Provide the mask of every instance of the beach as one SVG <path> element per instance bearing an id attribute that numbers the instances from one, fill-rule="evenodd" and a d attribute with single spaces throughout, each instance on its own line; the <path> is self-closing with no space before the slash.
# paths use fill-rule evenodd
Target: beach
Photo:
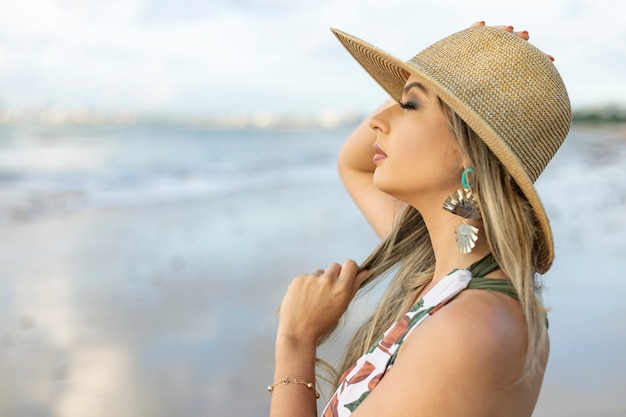
<path id="1" fill-rule="evenodd" d="M 290 280 L 296 275 L 348 259 L 362 261 L 379 242 L 343 188 L 335 172 L 334 157 L 348 129 L 340 128 L 308 132 L 228 133 L 217 138 L 213 132 L 172 132 L 150 146 L 148 132 L 109 132 L 88 143 L 89 131 L 81 131 L 81 137 L 54 146 L 63 166 L 52 169 L 49 161 L 38 177 L 25 175 L 40 165 L 0 165 L 0 190 L 13 198 L 0 204 L 0 393 L 0 415 L 84 417 L 109 416 L 266 416 L 270 399 L 265 387 L 273 381 L 273 337 L 276 325 L 275 312 Z M 535 417 L 626 416 L 626 321 L 626 281 L 623 277 L 626 266 L 626 185 L 622 179 L 626 160 L 626 137 L 622 128 L 578 126 L 536 185 L 554 230 L 556 253 L 555 265 L 544 277 L 544 300 L 549 308 L 551 355 Z M 33 162 L 29 149 L 51 141 L 50 135 L 19 131 L 1 150 Z M 348 330 L 373 306 L 377 291 L 356 301 L 344 325 Z M 321 354 L 332 362 L 339 355 L 342 337 L 323 347 Z M 157 162 L 145 160 L 150 152 L 160 153 Z M 128 134 L 134 141 L 112 141 Z M 63 179 L 49 185 L 50 175 Z M 137 173 L 150 171 L 140 179 Z"/>

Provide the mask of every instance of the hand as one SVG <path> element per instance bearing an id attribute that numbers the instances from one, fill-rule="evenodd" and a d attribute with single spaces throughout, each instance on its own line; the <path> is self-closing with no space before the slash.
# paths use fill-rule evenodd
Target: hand
<path id="1" fill-rule="evenodd" d="M 280 307 L 280 320 L 278 330 L 278 337 L 285 337 L 300 342 L 309 342 L 317 344 L 317 340 L 326 333 L 334 326 L 345 311 L 362 283 L 368 275 L 368 271 L 359 271 L 355 261 L 348 260 L 341 266 L 336 263 L 331 264 L 326 270 L 317 270 L 310 274 L 301 275 L 295 278 L 289 286 Z"/>
<path id="2" fill-rule="evenodd" d="M 529 35 L 528 31 L 514 31 L 514 27 L 512 26 L 497 26 L 500 28 L 508 32 L 513 33 L 519 37 L 525 40 L 529 40 Z M 476 22 L 471 25 L 471 27 L 485 26 L 485 22 L 483 21 L 479 21 L 481 22 Z M 546 54 L 551 61 L 554 61 L 554 57 L 548 54 Z"/>

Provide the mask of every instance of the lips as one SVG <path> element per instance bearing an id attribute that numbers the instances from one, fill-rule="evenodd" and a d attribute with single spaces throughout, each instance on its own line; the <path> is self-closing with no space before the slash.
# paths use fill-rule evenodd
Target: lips
<path id="1" fill-rule="evenodd" d="M 375 163 L 382 160 L 387 158 L 387 156 L 382 150 L 375 142 L 372 146 L 373 149 L 375 154 L 374 153 L 373 162 Z"/>

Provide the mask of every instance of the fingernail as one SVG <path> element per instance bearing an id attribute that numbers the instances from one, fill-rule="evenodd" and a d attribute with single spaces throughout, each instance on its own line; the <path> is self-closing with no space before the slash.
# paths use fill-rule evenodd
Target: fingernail
<path id="1" fill-rule="evenodd" d="M 485 21 L 484 21 L 477 22 L 481 25 L 484 26 L 485 25 Z"/>
<path id="2" fill-rule="evenodd" d="M 554 62 L 555 58 L 552 56 L 548 54 L 546 54 L 551 61 Z"/>
<path id="3" fill-rule="evenodd" d="M 524 30 L 525 31 L 520 32 L 526 36 L 527 36 L 529 35 L 528 31 Z"/>
<path id="4" fill-rule="evenodd" d="M 514 27 L 513 26 L 509 26 L 506 28 L 510 31 L 513 31 L 514 29 Z"/>

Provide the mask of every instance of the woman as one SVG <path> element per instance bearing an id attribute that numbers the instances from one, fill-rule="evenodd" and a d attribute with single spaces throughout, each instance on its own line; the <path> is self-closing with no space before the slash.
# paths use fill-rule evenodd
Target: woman
<path id="1" fill-rule="evenodd" d="M 548 219 L 532 185 L 565 138 L 570 126 L 571 114 L 567 91 L 549 57 L 527 42 L 527 32 L 514 33 L 512 27 L 487 27 L 481 22 L 437 42 L 405 63 L 358 39 L 337 30 L 332 31 L 353 56 L 393 98 L 354 131 L 340 152 L 339 167 L 345 186 L 383 242 L 359 268 L 352 260 L 295 278 L 282 301 L 276 344 L 275 383 L 268 388 L 272 394 L 270 417 L 317 415 L 315 378 L 316 346 L 331 333 L 358 289 L 392 271 L 395 275 L 376 311 L 355 334 L 345 353 L 336 390 L 322 416 L 482 416 L 530 416 L 536 403 L 549 354 L 546 315 L 537 294 L 536 277 L 549 269 L 553 259 L 553 244 Z"/>

